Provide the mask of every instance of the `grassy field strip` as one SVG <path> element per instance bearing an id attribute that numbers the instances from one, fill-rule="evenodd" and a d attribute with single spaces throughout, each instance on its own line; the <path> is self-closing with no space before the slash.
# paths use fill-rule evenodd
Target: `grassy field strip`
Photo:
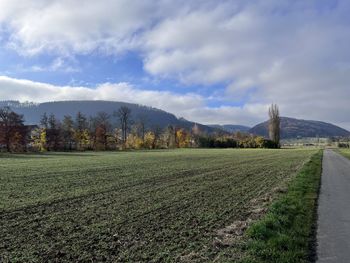
<path id="1" fill-rule="evenodd" d="M 322 171 L 322 151 L 319 151 L 302 169 L 290 185 L 287 193 L 274 203 L 266 216 L 248 229 L 247 233 L 250 238 L 247 248 L 247 253 L 241 263 L 260 263 L 267 262 L 271 263 L 308 262 L 314 262 L 314 252 L 309 250 L 312 246 L 315 238 L 314 228 L 316 221 L 316 207 L 321 177 Z"/>
<path id="2" fill-rule="evenodd" d="M 91 259 L 97 261 L 136 261 L 153 262 L 179 260 L 185 255 L 194 253 L 210 262 L 221 252 L 212 244 L 218 230 L 236 220 L 244 220 L 249 216 L 250 210 L 249 204 L 250 200 L 266 194 L 290 180 L 302 163 L 316 151 L 302 150 L 242 150 L 182 150 L 176 151 L 114 154 L 110 153 L 91 156 L 82 154 L 74 158 L 74 153 L 68 156 L 51 154 L 44 158 L 29 158 L 27 163 L 23 158 L 14 159 L 12 166 L 7 164 L 0 176 L 13 183 L 3 185 L 0 195 L 0 202 L 5 208 L 0 213 L 0 233 L 4 238 L 0 242 L 0 254 L 14 262 L 23 260 L 46 261 L 58 257 L 61 262 Z M 49 176 L 41 176 L 46 170 L 51 171 Z M 21 177 L 26 178 L 26 185 L 20 183 Z M 11 187 L 14 183 L 19 183 L 18 189 Z M 66 177 L 66 181 L 54 179 Z M 59 189 L 59 193 L 51 193 L 55 189 Z M 15 170 L 17 177 L 10 176 Z M 23 203 L 18 202 L 18 198 L 24 199 Z M 0 163 L 7 159 L 0 158 Z M 34 177 L 33 182 L 27 178 Z M 28 176 L 27 170 L 32 171 Z"/>
<path id="3" fill-rule="evenodd" d="M 335 150 L 344 156 L 345 157 L 349 158 L 350 160 L 350 149 L 338 148 L 340 149 Z"/>

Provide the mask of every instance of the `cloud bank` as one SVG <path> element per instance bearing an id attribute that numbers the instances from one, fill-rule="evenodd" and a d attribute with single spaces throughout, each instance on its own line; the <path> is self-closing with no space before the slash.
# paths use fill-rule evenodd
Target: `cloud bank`
<path id="1" fill-rule="evenodd" d="M 265 118 L 264 109 L 272 102 L 280 104 L 282 115 L 328 121 L 350 128 L 349 110 L 350 54 L 348 50 L 350 43 L 350 2 L 345 0 L 312 0 L 308 1 L 300 0 L 206 1 L 134 0 L 111 0 L 99 1 L 87 0 L 74 2 L 66 0 L 43 0 L 33 1 L 5 0 L 0 2 L 0 28 L 8 37 L 2 42 L 24 56 L 34 56 L 45 53 L 55 54 L 59 57 L 70 57 L 79 54 L 98 54 L 102 56 L 117 56 L 123 52 L 136 51 L 142 58 L 144 70 L 154 77 L 173 79 L 184 85 L 202 85 L 209 88 L 218 84 L 226 86 L 224 97 L 228 102 L 244 98 L 244 106 L 208 108 L 208 99 L 195 94 L 189 94 L 183 91 L 146 91 L 128 84 L 101 84 L 94 90 L 81 87 L 56 87 L 40 83 L 31 83 L 12 79 L 16 84 L 10 90 L 0 83 L 1 95 L 6 97 L 16 90 L 18 98 L 31 99 L 23 87 L 21 91 L 17 88 L 25 83 L 36 96 L 40 96 L 38 87 L 52 92 L 40 97 L 48 100 L 73 98 L 110 99 L 130 101 L 158 107 L 197 121 L 219 123 L 237 123 L 250 124 Z"/>
<path id="2" fill-rule="evenodd" d="M 21 101 L 39 102 L 69 100 L 105 100 L 120 101 L 140 104 L 155 107 L 175 114 L 179 117 L 183 117 L 190 120 L 208 124 L 213 123 L 234 123 L 236 119 L 246 118 L 244 124 L 250 125 L 262 117 L 261 113 L 266 111 L 266 105 L 251 105 L 243 108 L 235 107 L 220 107 L 212 108 L 206 107 L 206 99 L 196 94 L 186 93 L 188 94 L 181 94 L 165 91 L 145 90 L 139 89 L 127 83 L 107 83 L 101 84 L 93 88 L 65 86 L 58 86 L 26 80 L 15 79 L 4 76 L 0 76 L 0 97 L 3 100 L 11 100 L 15 99 Z"/>

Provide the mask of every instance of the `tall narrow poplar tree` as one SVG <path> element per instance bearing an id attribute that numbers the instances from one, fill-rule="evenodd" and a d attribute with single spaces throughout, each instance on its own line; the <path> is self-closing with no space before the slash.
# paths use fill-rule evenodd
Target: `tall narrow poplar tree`
<path id="1" fill-rule="evenodd" d="M 278 104 L 272 104 L 269 109 L 269 134 L 270 140 L 271 140 L 275 143 L 276 147 L 280 147 L 280 120 L 279 109 L 277 105 Z"/>

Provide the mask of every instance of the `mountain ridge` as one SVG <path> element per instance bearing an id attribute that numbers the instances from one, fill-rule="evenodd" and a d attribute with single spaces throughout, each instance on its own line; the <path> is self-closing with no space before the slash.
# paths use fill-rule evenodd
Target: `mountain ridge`
<path id="1" fill-rule="evenodd" d="M 299 119 L 288 117 L 281 117 L 281 138 L 284 139 L 296 138 L 301 137 L 301 138 L 312 137 L 345 137 L 350 136 L 350 132 L 345 129 L 330 123 L 322 121 L 310 120 Z M 250 133 L 261 136 L 268 137 L 268 121 L 266 121 L 256 125 L 249 130 Z"/>
<path id="2" fill-rule="evenodd" d="M 232 133 L 237 132 L 248 132 L 251 128 L 252 127 L 244 126 L 245 125 L 228 124 L 221 125 L 217 124 L 210 124 L 212 125 L 207 125 L 207 126 L 224 130 L 225 131 Z"/>
<path id="3" fill-rule="evenodd" d="M 75 116 L 79 111 L 88 117 L 94 116 L 99 112 L 105 112 L 111 115 L 122 106 L 125 106 L 131 109 L 132 120 L 136 121 L 141 116 L 146 116 L 148 129 L 149 128 L 157 126 L 163 128 L 169 125 L 173 125 L 182 128 L 191 129 L 196 123 L 202 132 L 208 133 L 221 132 L 221 130 L 187 120 L 182 117 L 178 118 L 173 114 L 157 108 L 138 104 L 117 101 L 95 100 L 81 100 L 59 101 L 55 101 L 39 103 L 27 102 L 21 102 L 12 100 L 10 101 L 0 101 L 0 107 L 9 106 L 14 111 L 19 114 L 23 114 L 25 119 L 26 124 L 38 124 L 42 115 L 45 113 L 50 114 L 54 114 L 61 121 L 65 115 Z M 117 121 L 115 119 L 113 124 Z"/>
<path id="4" fill-rule="evenodd" d="M 205 125 L 187 120 L 181 117 L 179 118 L 173 114 L 157 108 L 143 105 L 124 102 L 100 100 L 82 100 L 60 101 L 55 101 L 39 103 L 29 102 L 21 102 L 13 100 L 0 101 L 0 107 L 9 106 L 16 112 L 24 115 L 27 124 L 39 124 L 41 116 L 45 113 L 49 114 L 53 113 L 58 119 L 62 120 L 65 115 L 70 115 L 74 117 L 79 110 L 88 117 L 96 115 L 98 112 L 103 111 L 111 115 L 122 106 L 126 106 L 130 108 L 132 112 L 132 118 L 135 122 L 139 116 L 146 115 L 149 128 L 157 126 L 163 128 L 169 125 L 173 125 L 182 128 L 191 129 L 196 123 L 202 132 L 209 134 L 231 134 L 238 131 L 262 136 L 268 138 L 268 121 L 260 123 L 251 128 L 243 125 Z M 321 121 L 299 119 L 287 117 L 281 117 L 281 138 L 285 139 L 303 137 L 345 137 L 350 136 L 349 131 L 333 124 Z M 117 122 L 114 118 L 114 124 Z"/>

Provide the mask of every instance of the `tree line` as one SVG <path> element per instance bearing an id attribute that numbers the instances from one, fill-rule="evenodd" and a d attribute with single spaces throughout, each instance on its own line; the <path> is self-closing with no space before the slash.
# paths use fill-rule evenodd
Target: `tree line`
<path id="1" fill-rule="evenodd" d="M 155 125 L 151 125 L 146 115 L 139 115 L 134 118 L 130 109 L 124 105 L 112 114 L 104 112 L 98 112 L 96 116 L 88 117 L 79 111 L 75 116 L 67 115 L 60 121 L 54 114 L 42 114 L 39 125 L 25 125 L 23 115 L 17 114 L 8 107 L 0 108 L 0 147 L 9 152 L 40 151 L 76 151 L 95 150 L 99 151 L 110 150 L 141 149 L 160 149 L 197 147 L 210 148 L 279 148 L 279 114 L 277 105 L 272 105 L 269 111 L 270 117 L 270 139 L 239 132 L 231 134 L 214 133 L 209 135 L 201 131 L 196 124 L 189 129 L 168 125 L 165 129 Z"/>

